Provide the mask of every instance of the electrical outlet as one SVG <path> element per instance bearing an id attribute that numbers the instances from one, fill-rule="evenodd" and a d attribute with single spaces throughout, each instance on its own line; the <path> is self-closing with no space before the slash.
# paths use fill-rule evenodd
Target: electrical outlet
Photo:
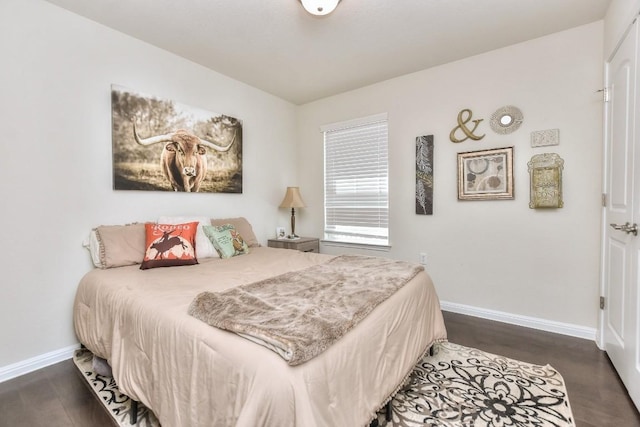
<path id="1" fill-rule="evenodd" d="M 426 266 L 427 262 L 427 254 L 423 252 L 422 252 L 420 253 L 419 254 L 419 263 Z"/>

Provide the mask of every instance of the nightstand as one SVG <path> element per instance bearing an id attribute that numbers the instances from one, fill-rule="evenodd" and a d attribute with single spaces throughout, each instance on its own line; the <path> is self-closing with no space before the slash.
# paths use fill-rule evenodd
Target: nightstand
<path id="1" fill-rule="evenodd" d="M 299 239 L 268 239 L 268 247 L 277 248 L 292 249 L 304 252 L 312 252 L 319 253 L 319 238 L 300 237 Z"/>

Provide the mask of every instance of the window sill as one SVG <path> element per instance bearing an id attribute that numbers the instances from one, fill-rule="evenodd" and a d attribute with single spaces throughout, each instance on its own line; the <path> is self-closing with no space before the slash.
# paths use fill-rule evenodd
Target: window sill
<path id="1" fill-rule="evenodd" d="M 342 247 L 364 249 L 378 251 L 382 251 L 387 252 L 391 250 L 391 245 L 368 244 L 364 243 L 342 242 L 343 241 L 325 240 L 321 240 L 322 245 L 326 246 L 335 247 Z"/>

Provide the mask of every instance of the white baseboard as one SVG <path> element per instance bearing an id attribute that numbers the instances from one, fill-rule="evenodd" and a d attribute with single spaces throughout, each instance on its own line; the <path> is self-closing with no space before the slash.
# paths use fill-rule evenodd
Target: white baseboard
<path id="1" fill-rule="evenodd" d="M 595 341 L 597 330 L 593 328 L 537 318 L 497 311 L 469 306 L 466 305 L 441 301 L 441 306 L 442 310 L 481 318 L 536 329 L 589 340 Z"/>
<path id="2" fill-rule="evenodd" d="M 68 359 L 72 358 L 75 350 L 81 347 L 78 344 L 37 356 L 9 365 L 0 368 L 0 383 L 11 379 L 34 371 Z"/>

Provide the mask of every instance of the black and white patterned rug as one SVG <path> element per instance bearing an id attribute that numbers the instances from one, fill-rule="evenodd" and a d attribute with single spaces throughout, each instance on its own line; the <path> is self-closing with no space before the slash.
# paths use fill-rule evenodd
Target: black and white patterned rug
<path id="1" fill-rule="evenodd" d="M 427 426 L 450 427 L 575 427 L 564 382 L 560 374 L 550 366 L 538 366 L 451 343 L 436 343 L 434 356 L 425 356 L 416 366 L 406 383 L 391 401 L 391 420 L 387 423 L 383 410 L 378 414 L 379 425 L 389 427 L 422 427 Z M 117 423 L 122 427 L 130 426 L 131 400 L 119 392 L 113 378 L 99 375 L 92 371 L 92 354 L 86 350 L 78 350 L 74 357 L 74 362 Z M 138 426 L 158 427 L 159 423 L 153 413 L 141 404 L 138 407 Z"/>
<path id="2" fill-rule="evenodd" d="M 391 402 L 392 409 L 390 425 L 394 427 L 421 427 L 425 426 L 460 427 L 569 427 L 575 426 L 564 382 L 560 374 L 549 365 L 543 366 L 534 365 L 447 342 L 436 345 L 435 356 L 425 357 L 417 364 L 404 387 L 395 395 Z M 379 420 L 382 426 L 384 421 L 380 415 Z"/>
<path id="3" fill-rule="evenodd" d="M 120 392 L 113 377 L 100 375 L 93 371 L 92 361 L 94 356 L 88 349 L 80 349 L 75 351 L 73 361 L 111 416 L 115 420 L 119 426 L 131 426 L 132 399 Z M 137 423 L 133 425 L 140 427 L 160 427 L 160 423 L 152 412 L 142 404 L 138 404 L 137 413 Z"/>

